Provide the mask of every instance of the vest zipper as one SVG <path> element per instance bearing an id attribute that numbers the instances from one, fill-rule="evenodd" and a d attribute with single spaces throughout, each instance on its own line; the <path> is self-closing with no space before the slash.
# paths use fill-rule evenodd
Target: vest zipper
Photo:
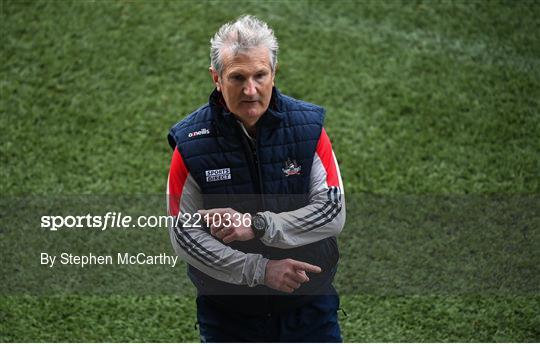
<path id="1" fill-rule="evenodd" d="M 249 165 L 249 169 L 253 180 L 253 186 L 256 192 L 258 192 L 259 200 L 258 208 L 264 210 L 266 209 L 266 203 L 263 194 L 263 185 L 258 150 L 259 152 L 260 133 L 259 126 L 256 124 L 256 138 L 255 142 L 252 141 L 245 130 L 245 126 L 243 129 L 241 123 L 237 122 L 236 127 L 241 139 L 240 139 L 243 146 L 245 155 Z M 269 316 L 272 314 L 273 309 L 272 304 L 271 295 L 261 295 L 264 300 L 265 313 Z M 262 244 L 262 256 L 271 260 L 267 247 Z"/>
<path id="2" fill-rule="evenodd" d="M 255 162 L 258 179 L 259 187 L 259 194 L 260 204 L 263 210 L 267 209 L 266 208 L 266 206 L 265 199 L 263 193 L 263 185 L 261 169 L 258 157 L 258 152 L 260 139 L 260 132 L 259 127 L 260 126 L 256 125 L 256 139 L 253 152 L 254 156 L 254 162 Z"/>
<path id="3" fill-rule="evenodd" d="M 260 209 L 266 209 L 266 204 L 265 200 L 263 196 L 263 186 L 262 175 L 259 160 L 258 148 L 259 144 L 259 139 L 252 140 L 251 138 L 242 124 L 238 122 L 237 124 L 239 132 L 241 136 L 248 162 L 250 166 L 250 171 L 252 175 L 253 183 L 254 188 L 258 194 L 258 198 L 259 202 L 258 207 Z M 256 138 L 260 137 L 259 136 L 259 127 L 260 126 L 256 125 Z"/>
<path id="4" fill-rule="evenodd" d="M 259 195 L 260 205 L 264 211 L 267 209 L 263 190 L 263 185 L 261 169 L 259 160 L 258 155 L 260 139 L 260 128 L 257 122 L 256 127 L 256 138 L 253 151 L 252 151 L 256 168 L 259 186 Z M 267 313 L 268 318 L 271 318 L 274 310 L 273 303 L 274 305 L 274 299 L 272 295 L 267 295 L 264 299 L 265 305 L 265 309 Z M 267 245 L 263 245 L 263 256 L 269 258 L 267 259 L 272 259 L 266 246 Z"/>

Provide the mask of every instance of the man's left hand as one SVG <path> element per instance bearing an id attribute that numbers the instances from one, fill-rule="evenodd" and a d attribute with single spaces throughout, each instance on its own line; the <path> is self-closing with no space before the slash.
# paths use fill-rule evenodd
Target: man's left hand
<path id="1" fill-rule="evenodd" d="M 254 238 L 254 233 L 250 225 L 251 223 L 251 214 L 242 214 L 231 208 L 214 208 L 216 209 L 202 210 L 198 211 L 202 216 L 206 224 L 208 224 L 212 235 L 220 239 L 225 243 L 229 243 L 233 241 L 246 241 Z"/>

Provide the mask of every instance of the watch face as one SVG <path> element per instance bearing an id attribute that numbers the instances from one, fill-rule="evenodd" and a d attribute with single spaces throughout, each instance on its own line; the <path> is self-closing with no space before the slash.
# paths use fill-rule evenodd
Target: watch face
<path id="1" fill-rule="evenodd" d="M 255 216 L 252 218 L 253 224 L 253 226 L 258 230 L 264 230 L 266 226 L 265 219 L 260 216 Z"/>

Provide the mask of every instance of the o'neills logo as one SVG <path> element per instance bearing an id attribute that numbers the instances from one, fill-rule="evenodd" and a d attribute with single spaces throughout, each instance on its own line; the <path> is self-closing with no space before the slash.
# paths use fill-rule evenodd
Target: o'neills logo
<path id="1" fill-rule="evenodd" d="M 210 134 L 210 133 L 209 129 L 203 128 L 201 130 L 189 133 L 188 136 L 189 138 L 202 135 L 206 135 Z"/>

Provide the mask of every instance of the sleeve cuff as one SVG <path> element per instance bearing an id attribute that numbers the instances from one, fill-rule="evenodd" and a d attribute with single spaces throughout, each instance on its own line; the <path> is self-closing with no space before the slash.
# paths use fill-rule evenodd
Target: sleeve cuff
<path id="1" fill-rule="evenodd" d="M 265 278 L 266 267 L 269 260 L 260 255 L 254 255 L 257 256 L 256 262 L 252 276 L 252 278 L 248 278 L 248 285 L 251 287 L 264 284 Z M 250 255 L 252 254 L 247 254 Z"/>
<path id="2" fill-rule="evenodd" d="M 266 231 L 264 235 L 260 238 L 260 240 L 263 244 L 268 245 L 272 242 L 272 238 L 274 237 L 275 226 L 274 219 L 271 215 L 272 215 L 272 213 L 268 211 L 264 211 L 266 212 L 260 212 L 259 214 L 263 216 L 265 218 L 267 225 Z"/>

